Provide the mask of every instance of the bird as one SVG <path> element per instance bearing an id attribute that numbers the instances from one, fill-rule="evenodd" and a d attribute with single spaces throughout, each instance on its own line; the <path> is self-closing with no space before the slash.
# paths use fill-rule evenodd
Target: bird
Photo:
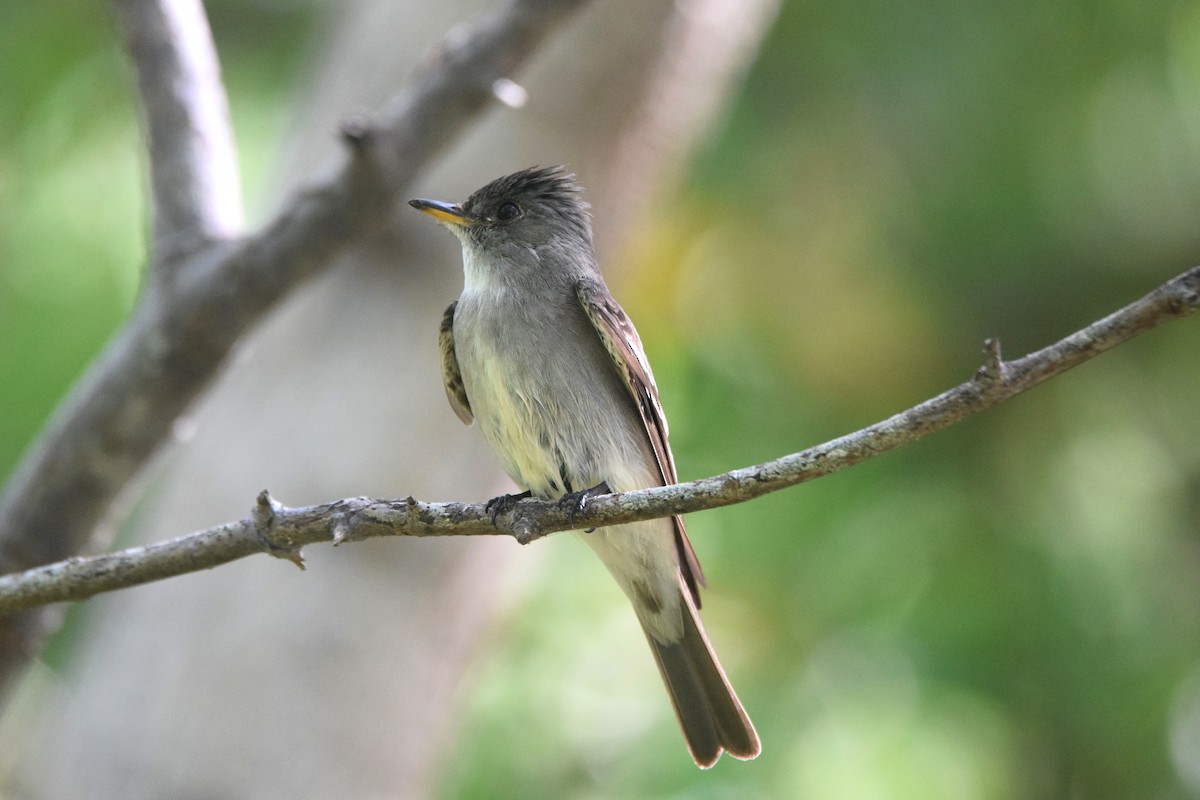
<path id="1" fill-rule="evenodd" d="M 672 484 L 678 479 L 656 383 L 637 331 L 604 282 L 593 245 L 590 209 L 575 178 L 564 166 L 528 168 L 491 181 L 460 203 L 415 198 L 409 204 L 443 224 L 461 242 L 464 279 L 461 295 L 442 315 L 439 338 L 443 383 L 452 409 L 466 425 L 475 422 L 506 473 L 524 492 L 494 498 L 488 505 L 493 520 L 524 496 L 559 501 L 578 512 L 593 496 Z M 670 696 L 690 754 L 699 768 L 711 768 L 724 752 L 743 761 L 760 755 L 760 739 L 719 661 L 698 614 L 705 579 L 680 517 L 675 517 L 604 527 L 580 533 L 630 600 Z"/>

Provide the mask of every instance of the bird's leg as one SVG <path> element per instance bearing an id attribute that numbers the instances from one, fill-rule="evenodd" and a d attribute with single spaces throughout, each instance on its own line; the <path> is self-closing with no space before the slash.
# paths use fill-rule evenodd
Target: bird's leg
<path id="1" fill-rule="evenodd" d="M 530 498 L 533 493 L 529 490 L 520 493 L 500 495 L 487 501 L 485 505 L 485 510 L 489 515 L 491 523 L 495 526 L 499 515 L 511 511 L 520 500 Z"/>
<path id="2" fill-rule="evenodd" d="M 577 491 L 564 494 L 558 501 L 559 506 L 567 510 L 569 524 L 574 525 L 575 516 L 584 510 L 589 501 L 594 497 L 614 493 L 605 480 L 595 486 Z M 590 533 L 594 528 L 585 531 Z"/>

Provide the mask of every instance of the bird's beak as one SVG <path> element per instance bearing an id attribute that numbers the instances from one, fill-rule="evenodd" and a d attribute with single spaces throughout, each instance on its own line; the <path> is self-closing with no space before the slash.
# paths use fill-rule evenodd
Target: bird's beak
<path id="1" fill-rule="evenodd" d="M 441 222 L 459 227 L 468 227 L 474 222 L 464 211 L 460 205 L 427 199 L 413 199 L 408 202 L 413 207 L 429 215 Z"/>

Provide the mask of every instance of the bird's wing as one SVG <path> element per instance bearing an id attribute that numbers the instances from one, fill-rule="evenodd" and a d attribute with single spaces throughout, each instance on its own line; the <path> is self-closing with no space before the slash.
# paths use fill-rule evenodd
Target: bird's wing
<path id="1" fill-rule="evenodd" d="M 453 334 L 454 317 L 457 301 L 451 303 L 444 313 L 439 332 L 439 344 L 443 381 L 448 400 L 454 412 L 464 424 L 469 425 L 473 422 L 473 415 L 463 381 L 456 355 Z"/>
<path id="2" fill-rule="evenodd" d="M 660 404 L 658 392 L 650 366 L 635 328 L 623 310 L 602 283 L 585 279 L 576 284 L 576 293 L 579 301 L 610 356 L 637 409 L 652 447 L 664 486 L 678 482 L 676 470 L 668 439 L 668 425 Z M 706 582 L 696 556 L 688 538 L 681 517 L 673 518 L 682 572 L 694 600 L 699 608 L 698 586 L 705 586 Z"/>

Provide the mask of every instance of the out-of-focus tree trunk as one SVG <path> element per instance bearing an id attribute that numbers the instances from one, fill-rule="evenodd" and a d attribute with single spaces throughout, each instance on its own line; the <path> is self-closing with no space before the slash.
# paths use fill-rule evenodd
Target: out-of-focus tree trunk
<path id="1" fill-rule="evenodd" d="M 520 597 L 520 569 L 536 563 L 538 547 L 523 549 L 510 541 L 444 540 L 385 541 L 307 550 L 308 571 L 264 557 L 93 600 L 82 611 L 83 626 L 64 679 L 26 681 L 26 700 L 36 690 L 36 717 L 21 721 L 21 766 L 11 780 L 34 797 L 416 797 L 429 795 L 450 758 L 465 670 Z M 461 276 L 455 242 L 401 205 L 393 222 L 332 272 L 293 298 L 248 340 L 219 384 L 194 413 L 194 435 L 160 460 L 133 527 L 137 541 L 161 539 L 245 515 L 259 489 L 268 488 L 285 504 L 305 504 L 357 494 L 479 500 L 508 489 L 475 430 L 463 428 L 446 405 L 437 362 L 436 331 L 443 308 L 458 294 Z M 569 163 L 599 207 L 620 197 L 605 171 L 647 117 L 647 88 L 663 70 L 663 45 L 694 23 L 678 10 L 699 4 L 609 0 L 590 7 L 541 54 L 520 81 L 531 93 L 524 110 L 494 109 L 424 184 L 434 196 L 460 197 L 492 177 L 533 164 Z M 397 87 L 448 29 L 490 2 L 398 3 L 366 0 L 341 9 L 286 148 L 284 182 L 292 185 L 332 156 L 339 119 L 372 108 Z M 676 136 L 685 150 L 712 116 L 690 112 L 696 123 Z M 618 240 L 622 230 L 600 221 L 601 247 Z M 732 57 L 722 71 L 727 75 L 741 65 Z"/>

